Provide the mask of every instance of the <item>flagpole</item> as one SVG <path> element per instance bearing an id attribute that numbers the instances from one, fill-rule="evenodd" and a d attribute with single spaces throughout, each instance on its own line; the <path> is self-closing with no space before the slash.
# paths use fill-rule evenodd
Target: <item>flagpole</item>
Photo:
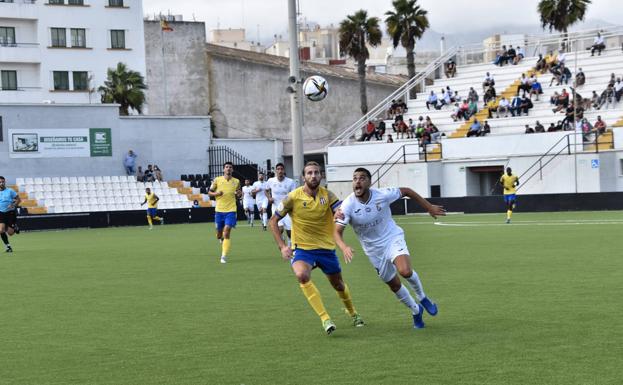
<path id="1" fill-rule="evenodd" d="M 160 24 L 161 35 L 162 55 L 162 61 L 163 69 L 162 73 L 163 75 L 164 103 L 165 115 L 169 115 L 168 98 L 167 86 L 166 73 L 165 48 L 164 41 L 164 32 L 162 24 Z"/>

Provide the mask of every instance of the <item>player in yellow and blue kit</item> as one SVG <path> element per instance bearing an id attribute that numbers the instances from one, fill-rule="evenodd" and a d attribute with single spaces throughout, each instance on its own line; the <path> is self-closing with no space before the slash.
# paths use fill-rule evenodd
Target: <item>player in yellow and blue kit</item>
<path id="1" fill-rule="evenodd" d="M 147 203 L 147 221 L 149 225 L 149 230 L 153 229 L 153 220 L 160 221 L 160 225 L 164 223 L 164 219 L 157 215 L 157 206 L 159 198 L 155 193 L 151 192 L 151 188 L 146 188 L 145 200 L 141 204 L 141 206 Z"/>
<path id="2" fill-rule="evenodd" d="M 227 255 L 230 249 L 231 244 L 230 236 L 232 228 L 235 228 L 237 221 L 237 210 L 236 201 L 241 195 L 241 188 L 239 179 L 233 177 L 233 163 L 229 162 L 225 162 L 223 168 L 224 175 L 215 178 L 210 187 L 208 194 L 216 199 L 215 221 L 217 236 L 222 245 L 222 250 L 220 263 L 227 263 Z"/>
<path id="3" fill-rule="evenodd" d="M 289 193 L 285 199 L 280 203 L 269 223 L 271 231 L 279 247 L 284 260 L 291 260 L 292 269 L 306 298 L 313 309 L 321 319 L 323 327 L 327 334 L 331 334 L 336 328 L 335 324 L 327 313 L 318 290 L 311 280 L 311 272 L 313 268 L 319 267 L 327 277 L 343 303 L 352 320 L 354 326 L 359 327 L 364 325 L 364 321 L 356 311 L 354 307 L 348 286 L 343 281 L 339 261 L 335 252 L 335 243 L 333 239 L 333 230 L 334 226 L 333 213 L 341 203 L 335 195 L 320 185 L 321 178 L 320 167 L 317 162 L 308 162 L 305 166 L 303 172 L 305 184 Z M 282 239 L 277 222 L 289 213 L 292 223 L 292 249 Z"/>
<path id="4" fill-rule="evenodd" d="M 506 170 L 506 173 L 501 176 L 500 181 L 502 183 L 504 191 L 504 199 L 507 206 L 507 216 L 506 223 L 510 223 L 511 219 L 512 213 L 516 205 L 516 188 L 519 184 L 519 180 L 517 176 L 512 174 L 512 170 L 509 166 Z"/>

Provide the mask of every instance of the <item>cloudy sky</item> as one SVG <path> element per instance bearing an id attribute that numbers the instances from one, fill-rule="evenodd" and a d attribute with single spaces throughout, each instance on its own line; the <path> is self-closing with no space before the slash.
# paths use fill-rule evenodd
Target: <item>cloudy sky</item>
<path id="1" fill-rule="evenodd" d="M 257 40 L 258 24 L 261 41 L 272 40 L 273 34 L 285 34 L 287 30 L 287 0 L 180 0 L 173 2 L 169 0 L 143 0 L 144 14 L 152 16 L 159 13 L 182 14 L 185 20 L 205 21 L 207 31 L 217 28 L 235 28 L 246 27 L 248 40 Z M 493 0 L 446 1 L 434 0 L 418 0 L 419 5 L 427 10 L 432 29 L 438 32 L 451 33 L 481 29 L 493 25 L 539 24 L 539 20 L 536 10 L 538 0 L 503 1 Z M 332 23 L 336 24 L 347 15 L 359 9 L 367 9 L 370 15 L 382 17 L 385 11 L 391 8 L 391 0 L 299 0 L 300 11 L 307 20 L 318 22 L 323 25 Z M 601 20 L 615 24 L 623 24 L 623 7 L 620 0 L 593 0 L 588 10 L 587 18 Z"/>

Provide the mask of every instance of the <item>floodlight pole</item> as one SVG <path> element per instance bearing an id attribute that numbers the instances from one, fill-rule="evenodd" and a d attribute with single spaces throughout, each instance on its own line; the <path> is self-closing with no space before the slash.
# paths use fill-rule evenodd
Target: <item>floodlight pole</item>
<path id="1" fill-rule="evenodd" d="M 300 82 L 300 69 L 298 43 L 297 13 L 296 0 L 288 0 L 289 36 L 289 56 L 290 78 L 296 80 L 290 83 L 291 130 L 292 132 L 293 158 L 293 176 L 296 176 L 298 181 L 301 182 L 301 174 L 304 164 L 304 158 L 302 132 L 302 109 L 300 99 L 302 96 L 302 90 Z"/>

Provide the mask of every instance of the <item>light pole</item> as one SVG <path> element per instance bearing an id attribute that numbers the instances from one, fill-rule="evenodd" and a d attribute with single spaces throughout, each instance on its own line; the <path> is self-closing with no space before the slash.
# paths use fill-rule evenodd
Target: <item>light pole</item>
<path id="1" fill-rule="evenodd" d="M 304 158 L 302 134 L 302 104 L 300 100 L 302 96 L 302 92 L 300 80 L 300 68 L 298 46 L 297 11 L 296 4 L 296 0 L 288 0 L 289 36 L 290 53 L 289 56 L 290 71 L 288 92 L 290 93 L 291 123 L 291 127 L 293 150 L 293 175 L 296 175 L 300 183 L 301 181 L 301 174 L 304 163 Z"/>

